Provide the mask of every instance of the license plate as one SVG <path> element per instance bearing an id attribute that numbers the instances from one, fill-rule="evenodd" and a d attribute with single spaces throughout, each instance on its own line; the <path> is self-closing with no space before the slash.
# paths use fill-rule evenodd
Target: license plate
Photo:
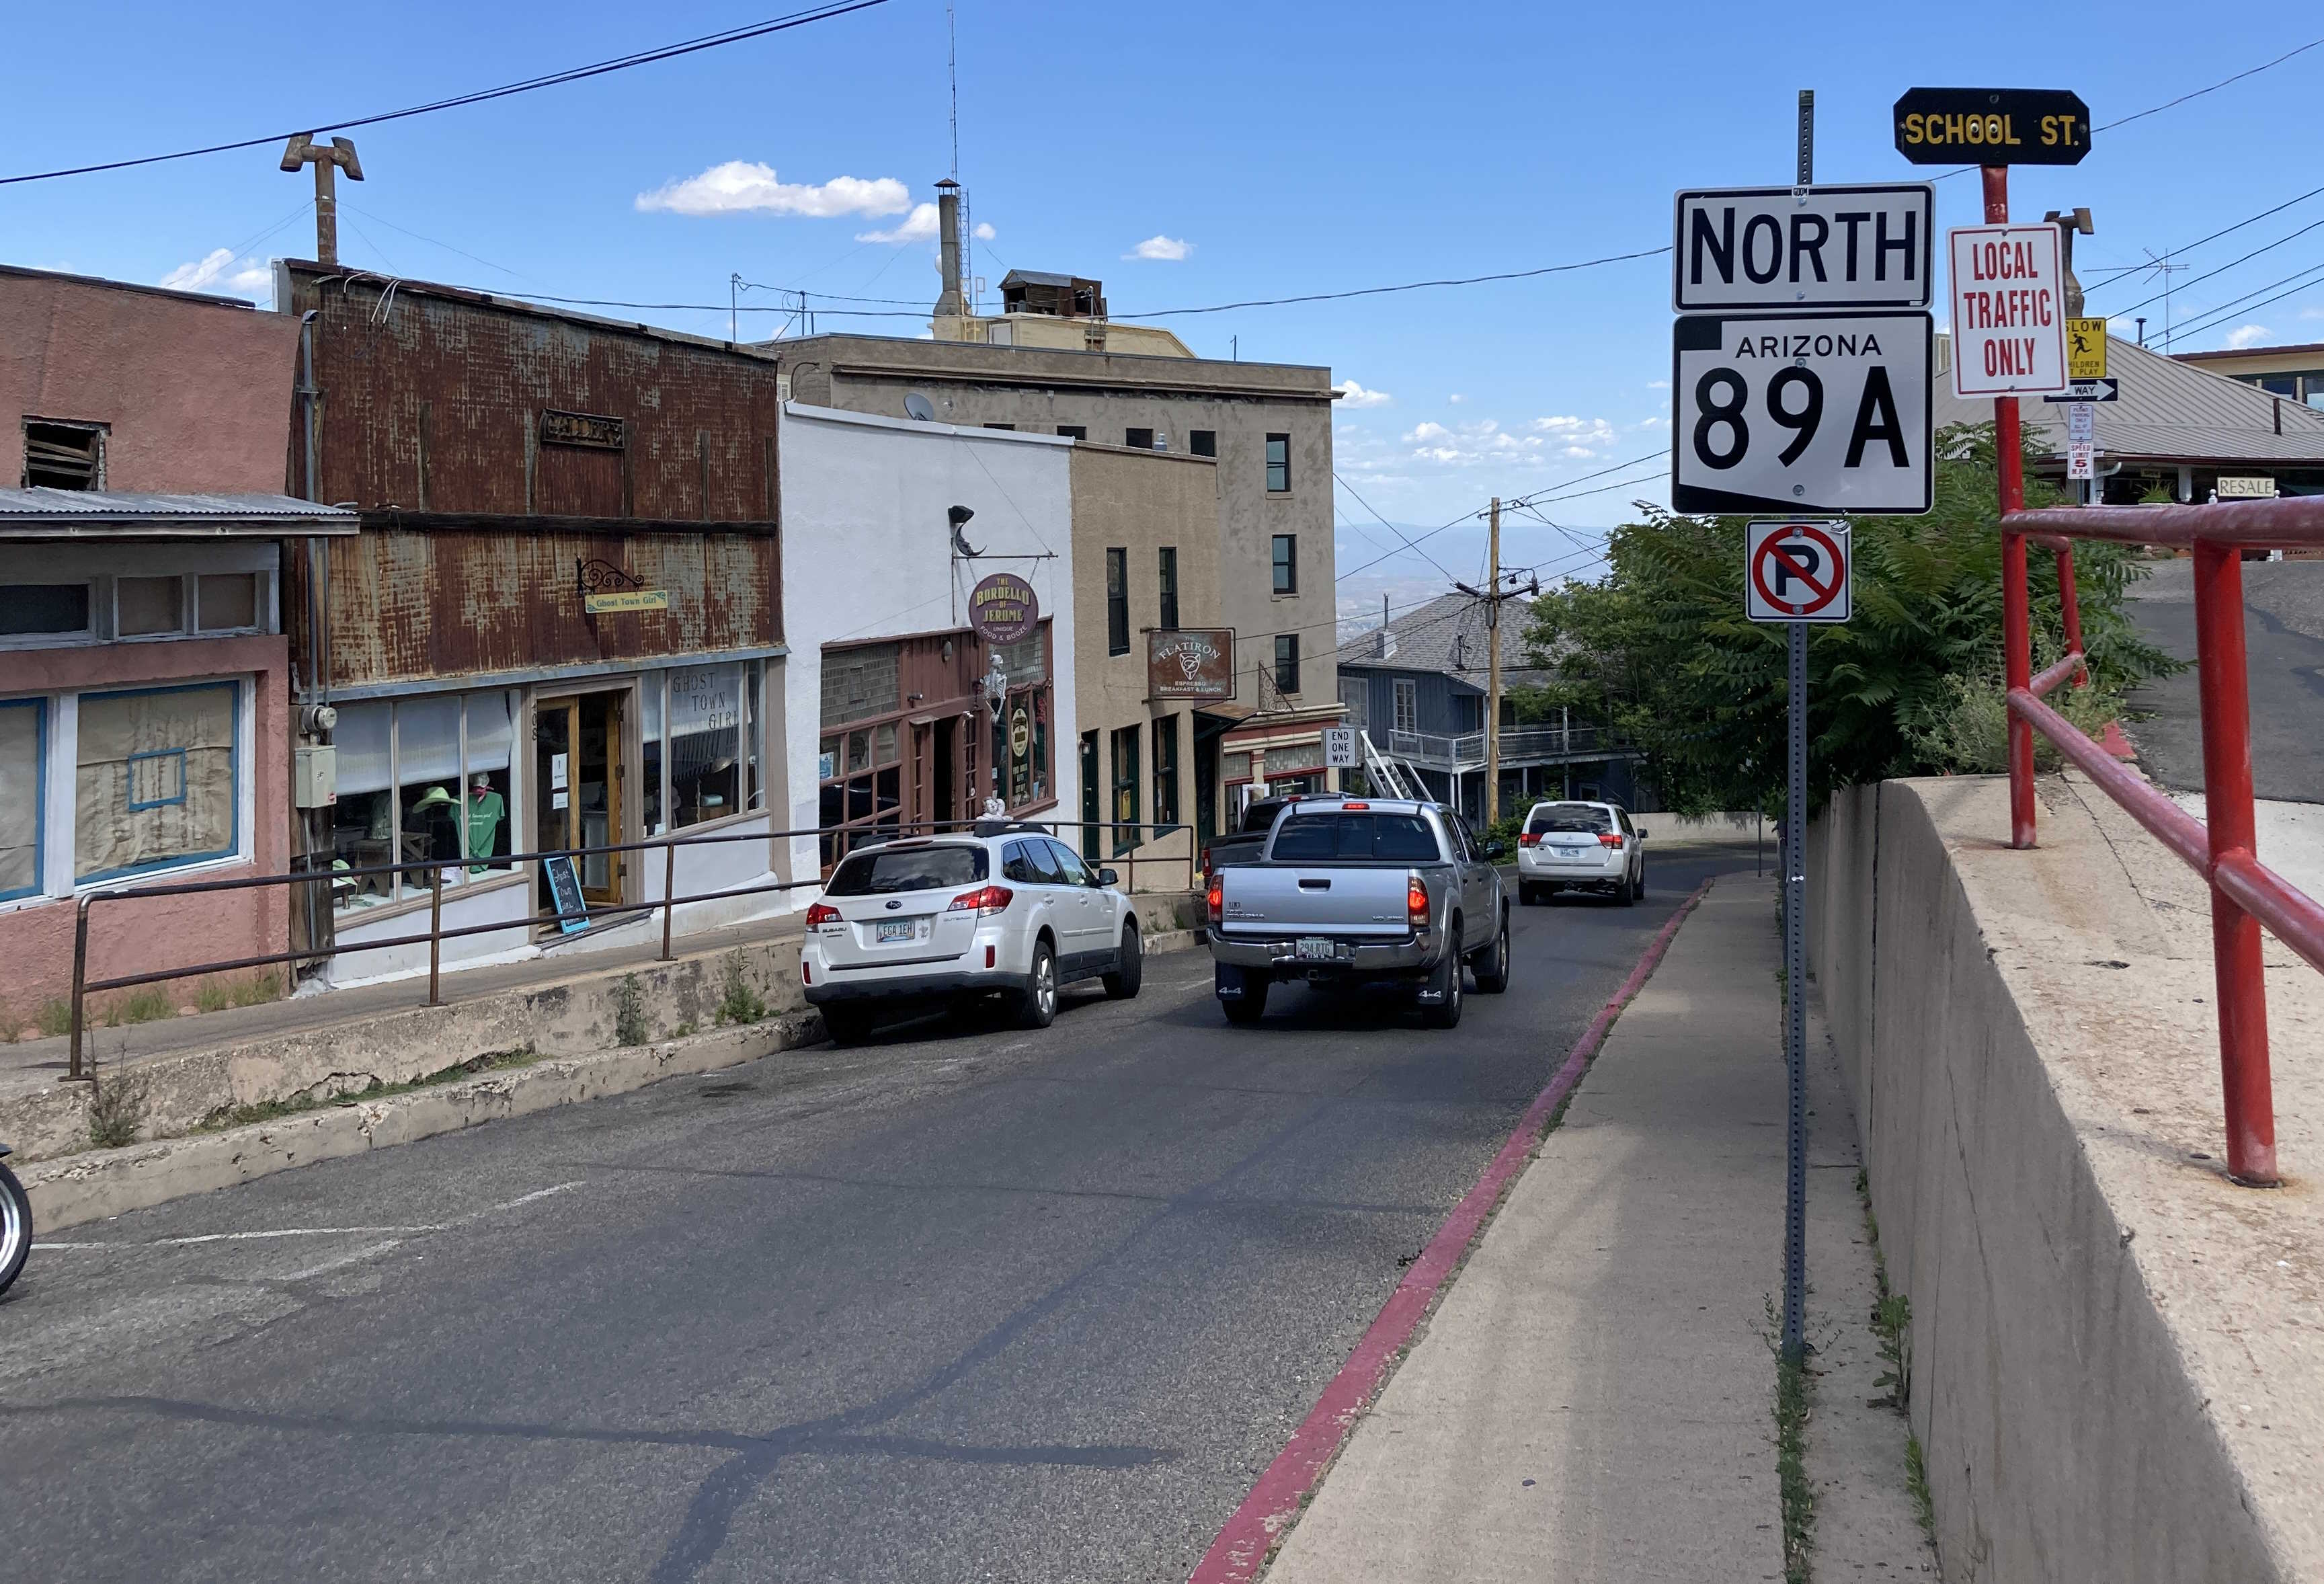
<path id="1" fill-rule="evenodd" d="M 1579 846 L 1561 846 L 1556 851 L 1562 860 L 1580 860 L 1589 850 Z"/>
<path id="2" fill-rule="evenodd" d="M 918 935 L 918 920 L 914 920 L 880 921 L 876 927 L 876 942 L 882 944 L 890 942 L 916 940 Z"/>
<path id="3" fill-rule="evenodd" d="M 1295 954 L 1299 960 L 1316 961 L 1332 961 L 1337 957 L 1337 943 L 1330 938 L 1319 937 L 1301 937 L 1296 941 Z"/>

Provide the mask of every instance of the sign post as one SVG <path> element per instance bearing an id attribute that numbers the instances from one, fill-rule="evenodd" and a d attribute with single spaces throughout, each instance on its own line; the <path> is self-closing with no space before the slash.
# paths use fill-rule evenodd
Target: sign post
<path id="1" fill-rule="evenodd" d="M 1964 282 L 1960 233 L 1953 244 L 1957 390 L 1960 394 L 1995 394 L 1999 508 L 2005 516 L 2024 505 L 2018 394 L 2059 391 L 2067 386 L 2063 324 L 2066 315 L 2055 226 L 2046 226 L 2048 253 L 2030 235 L 2026 251 L 1972 253 L 1969 263 L 1983 278 Z M 2034 228 L 2009 228 L 2007 174 L 2009 164 L 2077 165 L 2089 152 L 2092 130 L 2088 107 L 2070 92 L 2050 90 L 1913 88 L 1893 107 L 1896 146 L 1911 163 L 1950 165 L 1974 159 L 1980 164 L 1987 226 L 1971 232 L 2023 234 Z M 2004 603 L 2005 686 L 2013 692 L 2031 683 L 2030 618 L 2024 538 L 2006 529 L 2002 532 Z M 2034 845 L 2034 753 L 2031 724 L 2012 712 L 2006 727 L 2014 848 Z M 1961 312 L 1964 286 L 1978 290 L 1978 334 L 1990 341 L 1977 355 L 1978 390 L 1963 382 L 1971 367 Z M 2052 335 L 2056 340 L 2055 371 L 2034 367 Z M 2043 277 L 2017 271 L 2050 262 L 2044 302 Z M 2061 574 L 2070 576 L 2070 561 L 2061 557 Z"/>

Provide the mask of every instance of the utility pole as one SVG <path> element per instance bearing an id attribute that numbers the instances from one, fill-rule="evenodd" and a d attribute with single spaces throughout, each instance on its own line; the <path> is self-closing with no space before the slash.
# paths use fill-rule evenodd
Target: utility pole
<path id="1" fill-rule="evenodd" d="M 1489 602 L 1488 606 L 1489 693 L 1486 729 L 1487 768 L 1486 824 L 1489 830 L 1499 822 L 1499 718 L 1502 686 L 1500 646 L 1499 640 L 1499 614 L 1502 601 L 1500 561 L 1500 500 L 1494 496 L 1489 507 Z"/>
<path id="2" fill-rule="evenodd" d="M 344 167 L 352 181 L 364 180 L 353 140 L 334 136 L 328 148 L 315 143 L 309 134 L 296 134 L 290 139 L 281 162 L 281 170 L 295 173 L 303 163 L 314 165 L 318 262 L 328 269 L 337 266 L 335 177 L 335 170 Z"/>

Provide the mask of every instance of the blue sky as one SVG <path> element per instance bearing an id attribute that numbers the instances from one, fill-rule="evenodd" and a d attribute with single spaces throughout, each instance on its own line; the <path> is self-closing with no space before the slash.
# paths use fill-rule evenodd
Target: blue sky
<path id="1" fill-rule="evenodd" d="M 1051 5 L 963 0 L 958 10 L 961 172 L 981 227 L 979 272 L 1043 267 L 1102 277 L 1116 314 L 1538 266 L 1665 244 L 1674 188 L 1788 180 L 1794 90 L 1817 89 L 1821 179 L 1910 179 L 1889 143 L 1888 105 L 1914 84 L 2073 87 L 2103 123 L 2218 81 L 2324 34 L 2311 5 L 2180 6 L 1959 3 L 1946 7 L 1305 4 Z M 343 187 L 342 256 L 361 267 L 518 292 L 723 304 L 729 276 L 835 294 L 932 300 L 933 246 L 914 214 L 950 164 L 944 8 L 938 0 L 892 0 L 871 12 L 567 87 L 355 132 L 368 180 Z M 1666 258 L 1528 281 L 1167 320 L 1202 354 L 1325 364 L 1360 392 L 1338 414 L 1338 472 L 1380 514 L 1417 529 L 1656 451 L 1663 444 L 1669 321 Z M 772 16 L 780 0 L 649 9 L 579 1 L 551 10 L 419 3 L 258 31 L 202 8 L 126 0 L 107 10 L 103 72 L 18 73 L 0 106 L 0 175 L 161 151 L 392 108 Z M 2100 138 L 2081 168 L 2015 173 L 2015 214 L 2085 204 L 2098 229 L 2080 245 L 2084 281 L 2180 246 L 2324 181 L 2297 152 L 2324 91 L 2324 48 Z M 136 170 L 0 188 L 0 261 L 135 280 L 248 290 L 272 254 L 312 252 L 308 180 L 276 170 L 277 150 L 252 150 Z M 2185 255 L 2178 318 L 2324 261 L 2323 230 L 2194 285 L 2188 279 L 2324 216 L 2319 198 Z M 1349 605 L 1416 596 L 1478 569 L 1482 528 L 1464 523 L 1347 580 Z M 1587 567 L 1581 544 L 1661 487 L 1648 481 L 1548 508 L 1559 525 L 1512 522 L 1508 560 Z M 2182 345 L 2324 340 L 2324 277 L 2310 291 L 2231 316 Z M 67 7 L 17 8 L 9 28 L 19 60 L 66 60 L 88 51 L 87 18 Z M 1343 490 L 1339 563 L 1351 569 L 1397 541 Z M 1979 220 L 1974 177 L 1939 184 L 1941 225 Z M 724 313 L 668 311 L 636 317 L 723 336 Z M 2134 276 L 2092 296 L 2092 311 L 2121 310 L 2150 290 Z M 823 319 L 831 327 L 911 334 L 911 319 Z"/>

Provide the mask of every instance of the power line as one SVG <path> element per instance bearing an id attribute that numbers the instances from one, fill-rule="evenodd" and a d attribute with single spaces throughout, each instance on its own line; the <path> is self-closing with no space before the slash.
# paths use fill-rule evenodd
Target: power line
<path id="1" fill-rule="evenodd" d="M 2324 220 L 2319 220 L 2191 279 L 2183 284 L 2190 286 L 2209 279 L 2299 237 L 2324 226 Z M 2113 310 L 2116 317 L 2126 316 L 2137 309 L 2163 300 L 2181 288 L 2173 286 L 2169 292 L 2157 293 L 2123 309 Z M 2158 266 L 2150 264 L 2143 267 L 2151 269 Z"/>
<path id="2" fill-rule="evenodd" d="M 1662 255 L 1673 251 L 1670 245 L 1525 270 L 1460 278 L 1436 279 L 1337 291 L 1129 314 L 1110 314 L 1113 319 L 1139 320 L 1223 312 L 1252 308 L 1281 306 L 1397 293 L 1425 289 L 1462 286 L 1526 279 L 1598 267 L 1606 264 Z"/>
<path id="3" fill-rule="evenodd" d="M 2190 251 L 2301 203 L 2324 194 L 2324 187 L 2319 187 L 2236 222 L 2192 243 L 2169 250 L 2164 256 L 2169 257 Z M 2152 269 L 2152 263 L 2144 262 L 2113 271 L 2107 279 L 2098 281 L 2088 288 L 2088 291 L 2102 290 L 2117 283 L 2121 279 Z"/>
<path id="4" fill-rule="evenodd" d="M 2244 296 L 2198 315 L 2194 322 L 2175 328 L 2172 340 L 2203 333 L 2229 318 L 2241 317 L 2283 298 L 2324 283 L 2316 279 L 2301 280 L 2301 276 L 2313 277 L 2324 271 L 2324 264 L 2318 264 L 2256 289 Z M 2277 286 L 2287 287 L 2256 302 L 2247 299 Z"/>
<path id="5" fill-rule="evenodd" d="M 1504 502 L 1505 506 L 1528 507 L 1545 497 L 1556 494 L 1576 484 L 1656 460 L 1669 454 L 1669 447 L 1665 447 L 1643 456 L 1545 487 L 1530 495 Z"/>
<path id="6" fill-rule="evenodd" d="M 1430 556 L 1382 515 L 1334 470 L 1333 475 L 1335 482 L 1353 498 L 1383 526 L 1403 541 L 1405 547 L 1426 560 L 1449 580 L 1452 581 L 1452 575 L 1442 564 Z"/>
<path id="7" fill-rule="evenodd" d="M 391 122 L 559 86 L 776 33 L 884 4 L 887 0 L 834 0 L 808 10 L 590 64 L 389 112 L 320 124 L 300 126 L 288 132 L 146 156 L 0 178 L 2 186 L 121 170 L 282 143 L 300 134 L 312 135 Z"/>

